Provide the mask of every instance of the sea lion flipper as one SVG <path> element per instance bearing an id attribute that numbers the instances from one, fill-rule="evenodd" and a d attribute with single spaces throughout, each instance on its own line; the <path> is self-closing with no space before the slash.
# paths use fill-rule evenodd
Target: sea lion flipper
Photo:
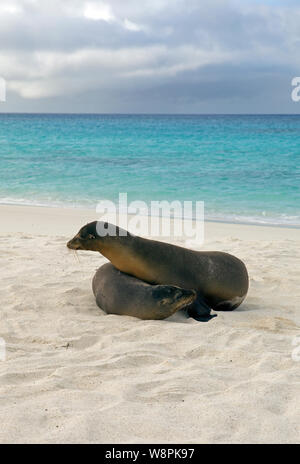
<path id="1" fill-rule="evenodd" d="M 217 316 L 218 315 L 211 315 L 211 308 L 203 301 L 201 297 L 198 297 L 196 301 L 190 306 L 187 309 L 188 316 L 193 318 L 198 321 L 202 322 L 206 322 L 213 318 Z"/>

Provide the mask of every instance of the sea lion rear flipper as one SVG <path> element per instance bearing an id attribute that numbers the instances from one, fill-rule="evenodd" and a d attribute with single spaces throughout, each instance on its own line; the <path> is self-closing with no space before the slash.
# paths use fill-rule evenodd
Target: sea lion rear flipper
<path id="1" fill-rule="evenodd" d="M 202 299 L 198 297 L 196 301 L 190 306 L 187 309 L 188 316 L 193 318 L 198 321 L 202 322 L 206 322 L 213 318 L 217 316 L 216 314 L 212 315 L 211 314 L 211 309 Z"/>

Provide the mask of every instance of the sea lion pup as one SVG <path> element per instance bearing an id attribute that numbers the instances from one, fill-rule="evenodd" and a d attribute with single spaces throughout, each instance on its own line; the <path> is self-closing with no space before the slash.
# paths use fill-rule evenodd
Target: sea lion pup
<path id="1" fill-rule="evenodd" d="M 111 263 L 106 263 L 98 269 L 93 279 L 92 285 L 97 305 L 108 314 L 114 314 L 131 316 L 146 320 L 149 319 L 164 319 L 172 315 L 177 311 L 186 307 L 195 301 L 197 295 L 195 290 L 186 290 L 175 286 L 165 285 L 152 285 L 142 281 L 134 277 L 124 273 L 115 268 Z"/>
<path id="2" fill-rule="evenodd" d="M 114 266 L 121 271 L 151 284 L 158 284 L 173 285 L 183 288 L 197 290 L 197 299 L 189 309 L 189 315 L 200 321 L 210 319 L 210 309 L 227 311 L 237 308 L 245 298 L 248 290 L 249 282 L 247 270 L 243 262 L 230 254 L 216 251 L 195 251 L 178 246 L 136 236 L 112 224 L 100 221 L 94 221 L 81 228 L 77 235 L 67 243 L 68 248 L 76 250 L 89 250 L 99 252 L 111 261 Z"/>

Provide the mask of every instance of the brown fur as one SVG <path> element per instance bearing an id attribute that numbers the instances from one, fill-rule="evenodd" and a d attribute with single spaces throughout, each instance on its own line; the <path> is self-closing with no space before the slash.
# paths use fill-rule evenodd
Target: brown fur
<path id="1" fill-rule="evenodd" d="M 212 308 L 218 310 L 232 310 L 239 306 L 246 296 L 248 289 L 248 274 L 244 263 L 234 256 L 227 253 L 212 251 L 195 251 L 170 244 L 143 238 L 129 234 L 123 236 L 124 231 L 110 224 L 95 221 L 81 228 L 79 232 L 67 245 L 71 249 L 96 251 L 108 258 L 115 267 L 121 271 L 151 284 L 173 285 L 183 288 L 196 290 L 198 295 L 198 304 L 203 308 Z M 109 235 L 103 236 L 98 235 L 99 225 L 108 231 Z"/>
<path id="2" fill-rule="evenodd" d="M 186 290 L 175 286 L 163 285 L 151 285 L 116 269 L 111 263 L 106 263 L 98 269 L 93 279 L 93 291 L 98 306 L 109 314 L 114 314 L 131 316 L 146 320 L 149 319 L 164 319 L 172 315 L 177 311 L 186 307 L 195 301 L 197 295 L 194 290 Z"/>

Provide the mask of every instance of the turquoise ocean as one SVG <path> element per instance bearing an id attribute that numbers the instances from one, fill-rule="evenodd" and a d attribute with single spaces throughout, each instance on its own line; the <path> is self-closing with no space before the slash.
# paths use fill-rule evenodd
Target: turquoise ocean
<path id="1" fill-rule="evenodd" d="M 36 205 L 95 208 L 99 200 L 107 199 L 117 201 L 119 192 L 128 192 L 128 201 L 142 200 L 148 203 L 152 200 L 188 200 L 205 202 L 205 218 L 223 221 L 300 226 L 300 115 L 104 115 L 8 114 L 0 113 L 0 204 Z"/>

